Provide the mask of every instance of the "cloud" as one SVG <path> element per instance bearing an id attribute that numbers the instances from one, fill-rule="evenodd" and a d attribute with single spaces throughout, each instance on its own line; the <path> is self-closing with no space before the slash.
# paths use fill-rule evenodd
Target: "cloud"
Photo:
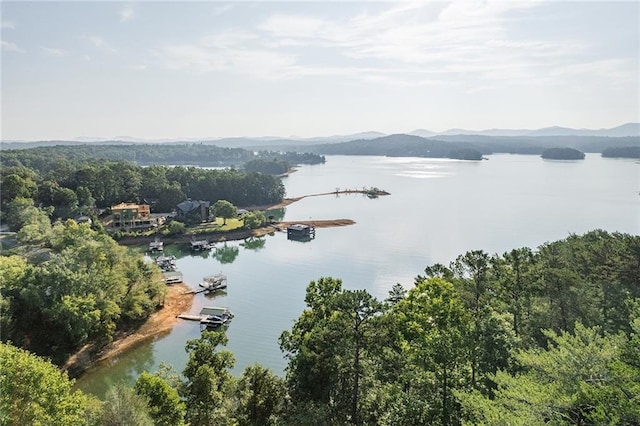
<path id="1" fill-rule="evenodd" d="M 540 6 L 538 1 L 474 1 L 391 3 L 353 3 L 350 7 L 360 7 L 356 12 L 335 14 L 330 11 L 319 14 L 277 12 L 267 16 L 252 28 L 240 32 L 227 29 L 189 43 L 164 45 L 153 54 L 163 66 L 174 69 L 190 69 L 199 72 L 229 72 L 268 78 L 289 78 L 315 76 L 337 76 L 400 86 L 447 85 L 488 88 L 495 85 L 549 84 L 551 74 L 559 76 L 580 72 L 602 73 L 615 68 L 616 63 L 590 64 L 594 58 L 588 58 L 592 46 L 582 40 L 563 35 L 554 36 L 540 31 L 527 33 L 518 30 L 524 26 L 544 28 L 544 17 L 528 10 Z"/>
<path id="2" fill-rule="evenodd" d="M 199 72 L 229 72 L 270 79 L 276 78 L 295 63 L 293 56 L 264 48 L 261 44 L 260 37 L 253 34 L 234 31 L 229 31 L 205 37 L 192 44 L 176 44 L 166 45 L 153 52 L 154 58 L 165 67 L 171 69 L 187 69 Z"/>
<path id="3" fill-rule="evenodd" d="M 40 47 L 44 52 L 47 56 L 58 57 L 62 57 L 68 55 L 68 52 L 62 49 L 57 48 L 53 48 L 44 46 L 40 46 Z"/>
<path id="4" fill-rule="evenodd" d="M 1 21 L 0 24 L 0 28 L 13 29 L 17 28 L 15 22 L 11 21 Z"/>
<path id="5" fill-rule="evenodd" d="M 213 11 L 213 16 L 219 16 L 233 9 L 233 5 L 231 4 L 226 4 L 226 5 L 215 7 Z"/>
<path id="6" fill-rule="evenodd" d="M 24 53 L 25 51 L 17 46 L 15 43 L 3 40 L 0 40 L 0 44 L 1 50 L 6 51 L 13 52 Z"/>
<path id="7" fill-rule="evenodd" d="M 101 50 L 105 50 L 110 52 L 114 52 L 117 50 L 109 44 L 103 37 L 97 36 L 93 35 L 95 36 L 83 36 L 82 38 L 94 47 Z"/>
<path id="8" fill-rule="evenodd" d="M 126 22 L 133 19 L 135 16 L 135 11 L 133 7 L 129 5 L 125 5 L 127 6 L 122 7 L 118 12 L 120 18 L 120 22 Z"/>

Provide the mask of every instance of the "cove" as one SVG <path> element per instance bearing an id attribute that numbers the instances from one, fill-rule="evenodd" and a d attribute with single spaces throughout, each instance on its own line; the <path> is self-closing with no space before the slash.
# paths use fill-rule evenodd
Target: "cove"
<path id="1" fill-rule="evenodd" d="M 636 160 L 603 158 L 598 154 L 588 154 L 583 161 L 553 161 L 530 155 L 490 155 L 488 161 L 473 162 L 443 159 L 329 156 L 325 165 L 305 166 L 283 179 L 287 198 L 343 190 L 375 187 L 388 191 L 391 195 L 372 199 L 360 194 L 307 197 L 285 208 L 282 220 L 353 219 L 355 225 L 317 230 L 315 239 L 305 242 L 287 240 L 286 233 L 277 232 L 259 239 L 218 243 L 216 251 L 192 254 L 179 246 L 167 246 L 167 253 L 176 255 L 178 268 L 189 286 L 196 288 L 204 276 L 223 272 L 228 277 L 227 293 L 213 299 L 200 293 L 195 297 L 192 312 L 199 311 L 202 306 L 227 306 L 236 314 L 227 331 L 229 346 L 236 358 L 234 373 L 239 374 L 250 364 L 259 363 L 282 375 L 287 364 L 278 346 L 279 333 L 290 328 L 303 309 L 305 289 L 309 282 L 324 276 L 341 278 L 346 289 L 364 289 L 383 300 L 393 285 L 399 283 L 408 289 L 425 267 L 438 262 L 447 264 L 465 251 L 482 249 L 491 255 L 526 246 L 536 249 L 541 244 L 596 229 L 633 234 L 640 234 L 640 166 Z M 88 370 L 77 382 L 77 387 L 102 397 L 112 384 L 122 381 L 132 384 L 142 371 L 156 371 L 162 362 L 170 364 L 180 373 L 187 359 L 184 347 L 187 340 L 200 337 L 198 323 L 181 321 L 169 334 L 138 346 L 117 358 Z"/>

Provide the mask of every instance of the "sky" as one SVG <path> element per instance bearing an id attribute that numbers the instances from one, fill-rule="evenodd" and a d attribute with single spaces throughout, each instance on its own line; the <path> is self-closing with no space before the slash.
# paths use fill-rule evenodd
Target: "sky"
<path id="1" fill-rule="evenodd" d="M 256 136 L 308 137 L 352 134 L 360 132 L 406 133 L 418 129 L 442 131 L 452 128 L 479 130 L 494 128 L 533 129 L 551 126 L 598 129 L 640 121 L 640 2 L 551 1 L 357 2 L 328 1 L 144 2 L 42 2 L 0 1 L 1 29 L 1 140 L 47 140 L 83 137 L 163 139 Z"/>

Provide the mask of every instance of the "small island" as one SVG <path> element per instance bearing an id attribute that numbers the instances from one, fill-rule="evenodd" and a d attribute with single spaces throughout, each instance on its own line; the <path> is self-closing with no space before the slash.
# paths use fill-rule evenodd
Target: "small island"
<path id="1" fill-rule="evenodd" d="M 553 148 L 545 149 L 542 153 L 541 157 L 544 159 L 563 160 L 582 160 L 585 158 L 585 154 L 577 149 L 565 147 L 566 148 Z"/>

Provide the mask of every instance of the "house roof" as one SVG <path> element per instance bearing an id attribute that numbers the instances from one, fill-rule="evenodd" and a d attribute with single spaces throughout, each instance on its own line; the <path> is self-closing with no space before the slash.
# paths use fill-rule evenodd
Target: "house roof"
<path id="1" fill-rule="evenodd" d="M 200 209 L 201 205 L 203 205 L 208 208 L 210 206 L 210 202 L 209 201 L 187 200 L 180 203 L 177 206 L 177 208 L 184 212 L 189 212 L 198 209 Z"/>

